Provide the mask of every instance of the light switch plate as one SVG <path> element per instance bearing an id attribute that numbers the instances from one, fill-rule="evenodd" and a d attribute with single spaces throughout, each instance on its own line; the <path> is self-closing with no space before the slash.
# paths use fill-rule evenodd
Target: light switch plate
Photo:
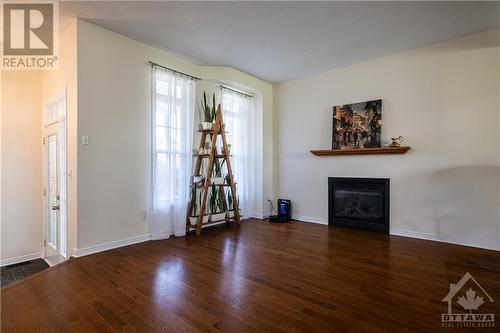
<path id="1" fill-rule="evenodd" d="M 89 144 L 89 137 L 87 136 L 82 136 L 81 139 L 81 145 L 84 146 L 88 146 Z"/>

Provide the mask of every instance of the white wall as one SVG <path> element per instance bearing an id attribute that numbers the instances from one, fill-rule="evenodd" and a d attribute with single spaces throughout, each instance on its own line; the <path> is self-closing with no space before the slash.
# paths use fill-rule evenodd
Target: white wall
<path id="1" fill-rule="evenodd" d="M 86 22 L 78 20 L 78 136 L 89 136 L 89 146 L 78 145 L 78 249 L 118 240 L 147 235 L 149 231 L 149 223 L 141 219 L 141 211 L 149 211 L 150 185 L 149 173 L 150 169 L 150 70 L 145 62 L 150 59 L 159 63 L 171 60 L 164 53 Z"/>
<path id="2" fill-rule="evenodd" d="M 500 249 L 500 205 L 499 184 L 500 172 L 499 107 L 500 75 L 499 62 L 500 30 L 494 30 L 359 64 L 280 84 L 275 87 L 277 185 L 279 196 L 292 199 L 295 218 L 323 223 L 327 223 L 327 178 L 331 176 L 366 177 L 389 177 L 391 181 L 391 232 L 406 234 L 487 248 Z M 331 148 L 332 106 L 380 98 L 383 100 L 382 138 L 401 135 L 405 137 L 405 144 L 412 146 L 412 150 L 404 155 L 378 155 L 331 157 L 315 157 L 308 151 L 312 149 L 327 149 Z"/>
<path id="3" fill-rule="evenodd" d="M 42 206 L 42 175 L 41 168 L 42 162 L 40 84 L 40 77 L 39 72 L 25 71 L 1 71 L 1 201 L 1 255 L 2 265 L 40 257 L 42 246 L 43 233 Z"/>
<path id="4" fill-rule="evenodd" d="M 66 94 L 67 155 L 67 217 L 68 231 L 67 252 L 69 256 L 76 245 L 77 221 L 77 67 L 77 31 L 76 20 L 71 20 L 60 34 L 59 39 L 60 49 L 59 60 L 59 69 L 52 71 L 41 71 L 41 107 L 44 108 L 57 97 L 64 93 Z"/>
<path id="5" fill-rule="evenodd" d="M 149 211 L 150 197 L 150 112 L 151 82 L 150 67 L 145 64 L 150 60 L 186 73 L 211 80 L 228 81 L 238 81 L 265 94 L 264 112 L 272 119 L 272 89 L 271 85 L 229 68 L 217 68 L 203 67 L 94 25 L 78 19 L 78 137 L 85 135 L 89 136 L 90 146 L 78 146 L 78 249 L 85 253 L 85 249 L 100 244 L 126 239 L 141 240 L 147 237 L 149 224 L 141 219 L 141 211 Z M 272 130 L 266 134 L 272 138 Z"/>

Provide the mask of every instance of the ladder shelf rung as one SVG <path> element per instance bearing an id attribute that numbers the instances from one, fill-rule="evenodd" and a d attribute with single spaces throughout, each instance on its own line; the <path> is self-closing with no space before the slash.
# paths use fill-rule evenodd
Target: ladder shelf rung
<path id="1" fill-rule="evenodd" d="M 201 133 L 212 134 L 214 133 L 214 130 L 196 130 Z M 222 133 L 220 130 L 217 134 L 217 135 L 221 135 Z M 224 133 L 230 133 L 226 131 L 225 131 Z"/>
<path id="2" fill-rule="evenodd" d="M 228 184 L 209 184 L 209 187 L 213 186 L 211 185 L 217 186 L 228 187 L 232 185 Z M 195 186 L 198 188 L 203 189 L 204 185 L 197 185 L 199 186 Z M 192 185 L 190 185 L 190 187 L 195 187 Z M 237 183 L 234 183 L 234 185 L 237 185 Z"/>
<path id="3" fill-rule="evenodd" d="M 217 224 L 221 224 L 224 222 L 237 222 L 237 220 L 233 217 L 231 217 L 231 218 L 214 221 L 211 221 L 206 223 L 202 223 L 202 227 L 207 226 L 215 225 Z M 191 225 L 190 223 L 189 228 L 192 229 L 196 229 L 197 227 L 197 225 Z M 242 217 L 241 215 L 240 218 Z"/>
<path id="4" fill-rule="evenodd" d="M 232 157 L 232 155 L 231 154 L 227 155 L 223 154 L 218 154 L 213 156 L 216 158 L 223 158 Z M 199 157 L 206 158 L 210 157 L 210 154 L 193 154 L 193 157 Z"/>

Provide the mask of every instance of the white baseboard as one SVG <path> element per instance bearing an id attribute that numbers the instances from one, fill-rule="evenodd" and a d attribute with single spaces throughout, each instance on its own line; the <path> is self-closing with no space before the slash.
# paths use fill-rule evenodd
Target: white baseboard
<path id="1" fill-rule="evenodd" d="M 317 224 L 328 225 L 328 220 L 326 219 L 313 217 L 297 215 L 292 215 L 292 219 L 304 222 L 315 223 Z"/>
<path id="2" fill-rule="evenodd" d="M 464 242 L 451 241 L 439 235 L 405 230 L 395 228 L 391 228 L 390 235 L 406 237 L 441 242 L 458 245 L 478 248 L 497 251 L 500 251 L 500 248 L 491 247 L 485 246 L 479 246 L 475 244 Z"/>
<path id="3" fill-rule="evenodd" d="M 400 236 L 407 237 L 422 239 L 442 242 L 443 241 L 442 237 L 435 235 L 426 233 L 411 231 L 394 228 L 391 228 L 390 233 L 390 235 Z"/>
<path id="4" fill-rule="evenodd" d="M 250 213 L 249 212 L 248 217 L 243 217 L 246 218 L 251 218 L 264 219 L 268 218 L 271 214 L 267 212 L 262 212 L 264 213 Z"/>
<path id="5" fill-rule="evenodd" d="M 491 247 L 468 243 L 466 242 L 461 242 L 451 241 L 441 236 L 437 235 L 419 232 L 411 231 L 404 230 L 395 228 L 391 228 L 390 235 L 400 236 L 441 242 L 465 246 L 480 248 L 489 250 L 500 251 L 500 248 Z M 324 225 L 328 225 L 328 219 L 319 218 L 297 215 L 293 215 L 292 219 L 304 222 L 315 223 Z"/>
<path id="6" fill-rule="evenodd" d="M 159 232 L 152 234 L 151 235 L 150 239 L 155 240 L 167 239 L 172 235 L 174 234 L 169 231 L 161 231 L 163 232 Z"/>
<path id="7" fill-rule="evenodd" d="M 78 249 L 73 249 L 73 257 L 77 258 L 80 257 L 100 252 L 121 247 L 134 244 L 151 240 L 151 234 L 145 234 L 147 235 L 142 235 L 120 240 L 113 241 L 99 244 L 87 247 Z"/>
<path id="8" fill-rule="evenodd" d="M 3 259 L 0 262 L 0 267 L 19 263 L 31 260 L 43 258 L 42 251 L 34 253 L 30 254 L 11 258 Z"/>

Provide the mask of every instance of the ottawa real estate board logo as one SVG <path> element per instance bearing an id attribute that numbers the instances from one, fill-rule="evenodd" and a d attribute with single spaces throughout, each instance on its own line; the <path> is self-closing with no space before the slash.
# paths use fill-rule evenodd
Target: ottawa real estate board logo
<path id="1" fill-rule="evenodd" d="M 442 323 L 442 327 L 495 327 L 495 317 L 494 313 L 484 313 L 479 310 L 480 307 L 489 303 L 495 303 L 493 299 L 472 276 L 468 271 L 457 283 L 451 283 L 449 292 L 442 301 L 448 303 L 448 312 L 441 315 Z"/>
<path id="2" fill-rule="evenodd" d="M 2 31 L 0 35 L 2 39 L 1 61 L 0 66 L 2 70 L 35 70 L 39 69 L 44 70 L 58 69 L 58 1 L 51 0 L 35 1 L 24 1 L 2 1 L 1 9 L 2 11 L 1 15 L 2 21 L 1 27 Z"/>

